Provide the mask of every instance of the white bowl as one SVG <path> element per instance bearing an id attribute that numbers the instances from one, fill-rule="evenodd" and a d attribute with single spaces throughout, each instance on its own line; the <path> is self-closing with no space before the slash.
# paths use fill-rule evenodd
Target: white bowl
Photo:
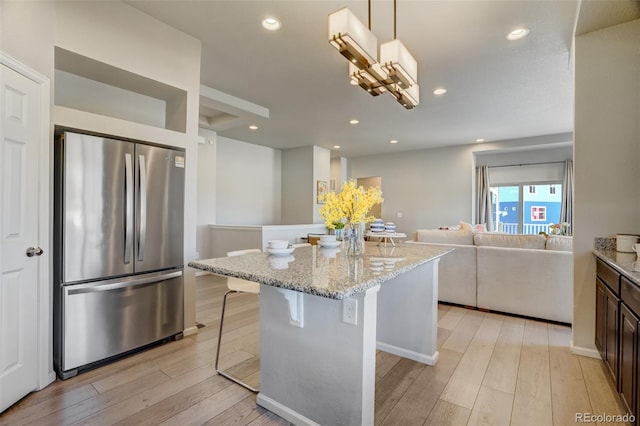
<path id="1" fill-rule="evenodd" d="M 323 242 L 332 242 L 336 241 L 336 236 L 334 235 L 323 235 L 320 237 L 320 241 Z"/>
<path id="2" fill-rule="evenodd" d="M 282 248 L 273 248 L 267 247 L 266 250 L 268 253 L 274 256 L 283 256 L 290 255 L 295 249 L 294 247 Z"/>
<path id="3" fill-rule="evenodd" d="M 274 249 L 285 249 L 287 248 L 289 244 L 288 240 L 272 240 L 268 241 L 268 247 Z"/>
<path id="4" fill-rule="evenodd" d="M 326 248 L 335 248 L 339 246 L 340 244 L 340 242 L 335 240 L 333 241 L 321 241 L 317 244 L 321 247 Z"/>

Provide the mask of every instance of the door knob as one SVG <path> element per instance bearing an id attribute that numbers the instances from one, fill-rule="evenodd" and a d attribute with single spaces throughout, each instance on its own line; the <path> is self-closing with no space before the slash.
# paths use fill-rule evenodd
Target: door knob
<path id="1" fill-rule="evenodd" d="M 28 257 L 39 256 L 43 254 L 43 250 L 39 247 L 35 248 L 34 247 L 30 247 L 26 250 L 26 254 Z"/>

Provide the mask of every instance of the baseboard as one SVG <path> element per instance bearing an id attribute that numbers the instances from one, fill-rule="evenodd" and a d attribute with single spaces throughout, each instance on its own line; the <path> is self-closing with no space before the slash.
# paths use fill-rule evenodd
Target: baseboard
<path id="1" fill-rule="evenodd" d="M 432 355 L 427 355 L 402 348 L 392 345 L 377 341 L 376 344 L 376 348 L 381 351 L 390 353 L 401 357 L 406 358 L 425 364 L 432 366 L 436 364 L 436 363 L 439 358 L 439 352 L 437 351 Z"/>
<path id="2" fill-rule="evenodd" d="M 288 421 L 296 425 L 320 426 L 319 424 L 297 412 L 289 408 L 266 396 L 262 392 L 257 395 L 256 400 L 257 405 L 259 405 L 274 413 Z"/>
<path id="3" fill-rule="evenodd" d="M 536 317 L 513 313 L 495 310 L 487 308 L 483 308 L 469 305 L 465 305 L 451 302 L 442 301 L 438 301 L 438 305 L 439 304 L 458 307 L 471 310 L 474 310 L 486 313 L 493 313 L 517 318 L 521 318 L 526 319 L 554 324 L 564 326 L 572 327 L 572 323 L 554 320 Z"/>
<path id="4" fill-rule="evenodd" d="M 588 357 L 597 359 L 601 359 L 600 352 L 596 349 L 589 348 L 577 346 L 573 346 L 573 342 L 572 341 L 570 347 L 570 352 L 573 354 Z"/>
<path id="5" fill-rule="evenodd" d="M 198 333 L 198 329 L 197 325 L 195 325 L 193 326 L 188 328 L 183 331 L 183 337 L 184 337 L 196 334 Z"/>

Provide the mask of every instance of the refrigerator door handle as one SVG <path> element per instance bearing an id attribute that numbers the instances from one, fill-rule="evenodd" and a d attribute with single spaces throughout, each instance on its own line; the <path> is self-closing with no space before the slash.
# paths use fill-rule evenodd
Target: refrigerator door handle
<path id="1" fill-rule="evenodd" d="M 146 242 L 147 214 L 147 182 L 145 156 L 143 155 L 139 155 L 140 190 L 140 229 L 138 245 L 138 261 L 143 261 Z"/>
<path id="2" fill-rule="evenodd" d="M 131 262 L 131 249 L 132 245 L 131 242 L 133 234 L 134 217 L 134 206 L 133 175 L 132 158 L 131 154 L 127 153 L 125 155 L 125 213 L 125 227 L 124 250 L 124 263 L 127 264 Z"/>
<path id="3" fill-rule="evenodd" d="M 111 280 L 111 283 L 97 282 L 75 285 L 64 286 L 69 295 L 88 293 L 94 293 L 115 290 L 117 289 L 134 287 L 152 283 L 164 281 L 182 276 L 182 270 L 162 274 L 135 279 L 127 279 L 123 281 L 119 280 Z"/>

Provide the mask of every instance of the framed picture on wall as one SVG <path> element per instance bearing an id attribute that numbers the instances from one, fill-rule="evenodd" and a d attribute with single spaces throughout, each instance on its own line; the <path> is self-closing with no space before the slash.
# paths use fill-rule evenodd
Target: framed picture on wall
<path id="1" fill-rule="evenodd" d="M 317 182 L 317 204 L 322 204 L 325 202 L 322 200 L 322 196 L 327 193 L 328 189 L 328 185 L 327 181 L 323 181 L 319 180 Z"/>

